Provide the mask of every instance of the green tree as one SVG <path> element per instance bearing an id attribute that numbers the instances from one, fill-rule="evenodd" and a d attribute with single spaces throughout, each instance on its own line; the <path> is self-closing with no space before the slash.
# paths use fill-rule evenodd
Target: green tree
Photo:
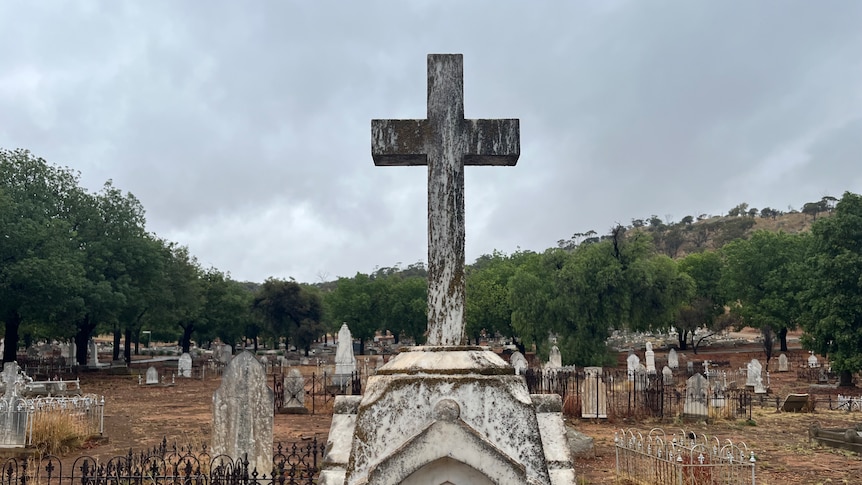
<path id="1" fill-rule="evenodd" d="M 809 238 L 806 234 L 789 234 L 781 232 L 756 231 L 749 240 L 739 239 L 725 245 L 722 249 L 725 261 L 721 281 L 722 290 L 727 304 L 742 319 L 742 324 L 758 329 L 768 327 L 778 331 L 781 351 L 787 351 L 786 335 L 788 330 L 797 326 L 801 311 L 797 297 L 802 289 L 802 281 L 799 277 L 799 267 L 802 263 Z"/>
<path id="2" fill-rule="evenodd" d="M 720 281 L 723 262 L 720 255 L 712 250 L 701 253 L 692 253 L 679 261 L 679 270 L 687 275 L 692 279 L 694 286 L 690 299 L 681 307 L 674 324 L 677 330 L 679 346 L 681 350 L 686 350 L 689 337 L 695 352 L 701 342 L 725 328 L 726 319 L 719 318 L 724 314 L 723 298 L 720 293 Z M 709 331 L 695 340 L 695 330 L 705 326 Z"/>
<path id="3" fill-rule="evenodd" d="M 352 278 L 342 277 L 338 279 L 336 288 L 325 296 L 327 300 L 327 307 L 331 313 L 332 320 L 346 322 L 351 331 L 352 337 L 360 340 L 360 354 L 364 354 L 366 341 L 374 337 L 376 331 L 381 329 L 381 323 L 385 318 L 385 306 L 387 301 L 382 291 L 383 285 L 365 274 L 358 273 Z"/>
<path id="4" fill-rule="evenodd" d="M 253 299 L 253 308 L 261 314 L 268 325 L 271 332 L 278 337 L 282 337 L 304 351 L 308 355 L 312 344 L 323 332 L 321 323 L 323 309 L 321 300 L 318 293 L 292 280 L 288 281 L 269 277 L 259 288 Z"/>
<path id="5" fill-rule="evenodd" d="M 811 227 L 812 244 L 804 271 L 806 286 L 801 298 L 803 311 L 801 323 L 804 330 L 803 343 L 806 347 L 829 357 L 832 369 L 840 372 L 840 385 L 852 385 L 852 373 L 862 370 L 862 305 L 862 196 L 847 192 L 837 204 L 832 217 L 822 218 Z"/>
<path id="6" fill-rule="evenodd" d="M 76 230 L 68 216 L 70 209 L 82 195 L 76 174 L 69 170 L 53 166 L 23 150 L 10 151 L 0 150 L 0 232 L 4 238 L 0 251 L 0 317 L 3 321 L 5 342 L 3 362 L 16 361 L 20 330 L 23 322 L 39 323 L 56 322 L 57 315 L 69 315 L 79 304 L 80 290 L 84 282 L 84 270 L 76 236 Z M 54 330 L 58 335 L 69 336 L 63 330 L 68 327 L 57 325 Z"/>
<path id="7" fill-rule="evenodd" d="M 515 263 L 503 253 L 496 251 L 492 254 L 483 256 L 473 265 L 467 267 L 466 296 L 465 308 L 466 336 L 477 344 L 482 333 L 490 335 L 498 334 L 512 337 L 512 309 L 510 304 L 508 284 L 516 269 Z"/>

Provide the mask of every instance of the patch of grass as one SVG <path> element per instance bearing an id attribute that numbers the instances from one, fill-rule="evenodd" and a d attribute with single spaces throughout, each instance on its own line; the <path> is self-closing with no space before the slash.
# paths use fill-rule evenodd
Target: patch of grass
<path id="1" fill-rule="evenodd" d="M 80 449 L 87 436 L 82 430 L 74 417 L 64 413 L 37 413 L 34 417 L 32 436 L 33 444 L 40 453 L 47 454 L 62 455 Z"/>

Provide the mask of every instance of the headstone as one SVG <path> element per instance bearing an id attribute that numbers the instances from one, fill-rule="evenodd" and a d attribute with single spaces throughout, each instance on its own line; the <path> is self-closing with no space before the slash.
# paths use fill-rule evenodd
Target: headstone
<path id="1" fill-rule="evenodd" d="M 562 368 L 562 363 L 561 354 L 559 348 L 555 345 L 553 345 L 550 350 L 548 364 L 544 367 L 547 369 L 551 369 L 553 370 Z"/>
<path id="2" fill-rule="evenodd" d="M 646 344 L 645 358 L 646 364 L 646 369 L 647 373 L 652 374 L 656 374 L 655 355 L 652 347 L 652 343 L 648 341 Z"/>
<path id="3" fill-rule="evenodd" d="M 510 360 L 510 364 L 514 369 L 516 375 L 521 375 L 525 373 L 528 367 L 528 363 L 526 359 L 522 353 L 517 351 L 511 355 Z"/>
<path id="4" fill-rule="evenodd" d="M 283 382 L 284 396 L 284 407 L 281 411 L 291 414 L 306 414 L 308 411 L 304 404 L 305 392 L 305 380 L 298 368 L 290 369 L 289 375 L 285 377 Z"/>
<path id="5" fill-rule="evenodd" d="M 16 362 L 5 362 L 3 368 L 2 378 L 5 386 L 5 393 L 0 402 L 0 447 L 24 447 L 26 443 L 27 410 L 23 400 L 20 396 L 20 392 L 23 382 L 19 375 L 19 368 Z"/>
<path id="6" fill-rule="evenodd" d="M 585 375 L 581 388 L 581 409 L 583 418 L 607 418 L 607 401 L 606 386 L 603 380 L 603 369 L 600 367 L 587 367 L 584 369 Z"/>
<path id="7" fill-rule="evenodd" d="M 227 344 L 222 344 L 217 347 L 215 354 L 215 358 L 217 362 L 224 364 L 228 364 L 233 357 L 233 349 L 231 345 Z"/>
<path id="8" fill-rule="evenodd" d="M 356 370 L 356 360 L 354 355 L 352 335 L 346 323 L 343 324 L 338 333 L 338 340 L 335 358 L 335 374 L 334 379 L 337 384 L 341 385 L 349 381 Z"/>
<path id="9" fill-rule="evenodd" d="M 663 386 L 669 386 L 674 384 L 673 372 L 669 366 L 665 366 L 662 371 Z"/>
<path id="10" fill-rule="evenodd" d="M 746 386 L 755 386 L 757 383 L 757 379 L 761 377 L 762 367 L 760 363 L 757 359 L 752 359 L 747 365 L 747 373 Z"/>
<path id="11" fill-rule="evenodd" d="M 272 390 L 267 387 L 267 379 L 263 367 L 249 351 L 243 351 L 228 363 L 223 373 L 221 385 L 213 395 L 213 428 L 212 448 L 214 457 L 223 454 L 229 456 L 234 461 L 247 456 L 249 464 L 249 473 L 256 470 L 258 474 L 270 475 L 273 470 L 273 435 L 274 395 Z"/>
<path id="12" fill-rule="evenodd" d="M 668 359 L 668 367 L 673 370 L 679 368 L 679 361 L 677 353 L 675 349 L 671 349 L 668 354 L 667 361 Z"/>
<path id="13" fill-rule="evenodd" d="M 687 372 L 689 375 L 693 375 L 694 373 L 694 362 L 690 360 L 687 363 Z"/>
<path id="14" fill-rule="evenodd" d="M 643 391 L 648 388 L 649 380 L 649 375 L 646 368 L 643 364 L 638 364 L 635 370 L 634 380 L 635 386 L 635 391 Z"/>
<path id="15" fill-rule="evenodd" d="M 189 353 L 183 353 L 180 357 L 178 361 L 178 376 L 183 377 L 190 378 L 192 370 L 192 359 Z"/>
<path id="16" fill-rule="evenodd" d="M 572 484 L 576 480 L 562 416 L 562 401 L 559 395 L 529 395 L 524 377 L 513 375 L 512 367 L 488 348 L 464 346 L 464 165 L 497 164 L 515 165 L 520 151 L 518 120 L 465 120 L 463 102 L 463 67 L 461 55 L 428 55 L 428 115 L 426 120 L 372 120 L 372 153 L 376 165 L 428 165 L 428 347 L 414 347 L 399 353 L 369 378 L 362 396 L 337 396 L 319 485 L 344 485 L 390 483 L 478 484 L 499 483 L 529 483 L 535 485 Z"/>
<path id="17" fill-rule="evenodd" d="M 636 354 L 632 353 L 627 357 L 627 373 L 629 381 L 633 381 L 635 376 L 635 372 L 640 364 L 640 359 Z"/>
<path id="18" fill-rule="evenodd" d="M 270 368 L 269 364 L 269 360 L 266 355 L 262 356 L 261 355 L 260 362 L 264 368 L 265 372 L 269 373 Z"/>
<path id="19" fill-rule="evenodd" d="M 808 359 L 808 364 L 809 368 L 815 368 L 819 367 L 819 362 L 817 357 L 812 351 Z"/>
<path id="20" fill-rule="evenodd" d="M 779 355 L 778 362 L 778 371 L 781 372 L 785 372 L 789 371 L 789 364 L 787 356 L 783 353 Z"/>
<path id="21" fill-rule="evenodd" d="M 684 406 L 684 416 L 692 418 L 703 418 L 708 417 L 708 409 L 707 405 L 708 391 L 708 383 L 707 379 L 698 373 L 688 379 L 686 385 L 686 396 Z"/>
<path id="22" fill-rule="evenodd" d="M 99 367 L 98 354 L 98 349 L 96 343 L 94 339 L 90 339 L 88 343 L 88 367 Z"/>
<path id="23" fill-rule="evenodd" d="M 788 395 L 781 404 L 781 410 L 787 412 L 800 412 L 809 410 L 808 406 L 809 394 L 788 394 Z"/>
<path id="24" fill-rule="evenodd" d="M 146 379 L 145 384 L 150 385 L 159 384 L 159 377 L 158 372 L 156 368 L 150 365 L 146 372 Z"/>
<path id="25" fill-rule="evenodd" d="M 761 376 L 757 376 L 755 379 L 754 392 L 756 394 L 765 394 L 767 393 L 767 389 L 765 385 Z"/>

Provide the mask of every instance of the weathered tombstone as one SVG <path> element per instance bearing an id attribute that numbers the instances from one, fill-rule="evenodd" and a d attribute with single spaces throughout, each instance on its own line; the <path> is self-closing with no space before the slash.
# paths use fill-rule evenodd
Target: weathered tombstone
<path id="1" fill-rule="evenodd" d="M 684 406 L 684 416 L 692 418 L 701 418 L 708 417 L 707 396 L 708 398 L 708 383 L 707 379 L 698 373 L 688 379 L 686 385 L 686 396 Z"/>
<path id="2" fill-rule="evenodd" d="M 809 394 L 788 394 L 781 405 L 781 410 L 785 412 L 800 412 L 809 410 L 808 406 Z"/>
<path id="3" fill-rule="evenodd" d="M 575 477 L 562 418 L 562 402 L 559 395 L 529 395 L 524 377 L 514 375 L 511 366 L 488 348 L 465 346 L 464 295 L 464 165 L 497 164 L 515 165 L 520 151 L 518 120 L 465 120 L 463 116 L 463 67 L 461 55 L 428 55 L 428 117 L 424 120 L 372 120 L 372 153 L 376 165 L 428 165 L 428 347 L 414 347 L 399 353 L 368 379 L 362 396 L 337 396 L 319 485 L 453 483 L 529 483 L 535 485 L 572 484 Z"/>
<path id="4" fill-rule="evenodd" d="M 98 350 L 97 345 L 94 339 L 90 339 L 88 343 L 88 367 L 99 367 L 100 365 L 98 359 Z"/>
<path id="5" fill-rule="evenodd" d="M 190 378 L 192 370 L 192 359 L 189 353 L 183 353 L 180 357 L 178 361 L 178 375 L 181 377 Z"/>
<path id="6" fill-rule="evenodd" d="M 783 353 L 779 355 L 778 362 L 778 371 L 781 372 L 785 372 L 789 371 L 789 364 L 787 356 Z"/>
<path id="7" fill-rule="evenodd" d="M 767 393 L 767 389 L 763 381 L 762 377 L 758 375 L 755 379 L 754 392 L 756 394 L 765 394 Z"/>
<path id="8" fill-rule="evenodd" d="M 809 368 L 816 368 L 820 366 L 819 363 L 817 356 L 811 350 L 808 360 L 808 364 Z"/>
<path id="9" fill-rule="evenodd" d="M 523 375 L 528 367 L 528 363 L 526 359 L 522 353 L 517 351 L 511 355 L 510 360 L 510 364 L 514 369 L 516 375 Z"/>
<path id="10" fill-rule="evenodd" d="M 156 368 L 150 365 L 146 372 L 146 379 L 145 384 L 150 385 L 159 384 L 159 377 L 158 372 Z"/>
<path id="11" fill-rule="evenodd" d="M 334 380 L 336 384 L 341 385 L 349 382 L 356 370 L 356 360 L 354 355 L 352 335 L 346 323 L 343 324 L 338 333 L 338 340 L 335 358 L 335 371 Z"/>
<path id="12" fill-rule="evenodd" d="M 305 381 L 299 369 L 293 368 L 283 380 L 284 398 L 284 406 L 282 411 L 289 414 L 306 414 L 308 411 L 304 404 L 305 392 Z"/>
<path id="13" fill-rule="evenodd" d="M 673 370 L 679 368 L 679 361 L 677 353 L 675 349 L 671 349 L 668 354 L 667 361 L 668 359 L 668 367 Z"/>
<path id="14" fill-rule="evenodd" d="M 694 362 L 690 360 L 687 363 L 687 372 L 689 375 L 693 375 L 695 371 L 694 370 Z"/>
<path id="15" fill-rule="evenodd" d="M 652 374 L 656 374 L 655 355 L 652 347 L 652 343 L 648 341 L 646 344 L 645 359 L 646 365 L 645 365 L 647 373 Z"/>
<path id="16" fill-rule="evenodd" d="M 260 357 L 260 362 L 264 368 L 265 372 L 269 373 L 270 367 L 269 359 L 265 355 Z"/>
<path id="17" fill-rule="evenodd" d="M 627 357 L 627 373 L 629 381 L 633 381 L 635 376 L 635 372 L 640 364 L 640 360 L 638 356 L 632 353 Z"/>
<path id="18" fill-rule="evenodd" d="M 638 391 L 643 391 L 648 388 L 649 380 L 649 375 L 646 368 L 643 364 L 638 364 L 635 370 L 634 376 L 635 390 Z"/>
<path id="19" fill-rule="evenodd" d="M 228 364 L 233 357 L 233 349 L 231 345 L 227 344 L 222 344 L 217 347 L 215 353 L 215 357 L 216 361 L 222 364 Z"/>
<path id="20" fill-rule="evenodd" d="M 553 345 L 550 350 L 549 355 L 549 359 L 545 367 L 547 369 L 555 370 L 562 368 L 562 363 L 561 354 L 559 348 L 555 345 Z"/>
<path id="21" fill-rule="evenodd" d="M 256 470 L 260 474 L 270 475 L 273 470 L 273 435 L 274 395 L 272 390 L 267 387 L 267 379 L 263 367 L 249 351 L 243 351 L 228 363 L 222 376 L 222 383 L 213 396 L 213 433 L 212 444 L 213 456 L 226 455 L 235 461 L 247 457 L 249 464 L 249 472 Z"/>
<path id="22" fill-rule="evenodd" d="M 674 384 L 673 372 L 669 366 L 665 366 L 662 371 L 663 386 L 669 386 Z"/>
<path id="23" fill-rule="evenodd" d="M 756 386 L 758 378 L 761 378 L 762 367 L 760 363 L 757 359 L 752 359 L 747 365 L 747 371 L 746 386 Z"/>
<path id="24" fill-rule="evenodd" d="M 583 418 L 607 418 L 607 403 L 606 386 L 602 378 L 603 369 L 600 367 L 587 367 L 584 369 L 585 377 L 581 387 L 581 409 Z"/>
<path id="25" fill-rule="evenodd" d="M 5 393 L 0 402 L 0 447 L 24 447 L 26 443 L 26 434 L 27 412 L 24 401 L 19 395 L 22 384 L 19 374 L 19 368 L 16 362 L 5 362 L 3 368 L 2 378 L 5 386 Z"/>

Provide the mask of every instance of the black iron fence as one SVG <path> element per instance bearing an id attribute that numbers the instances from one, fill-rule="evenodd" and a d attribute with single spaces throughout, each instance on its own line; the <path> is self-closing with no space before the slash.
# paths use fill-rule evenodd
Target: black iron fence
<path id="1" fill-rule="evenodd" d="M 596 378 L 587 376 L 583 370 L 540 370 L 528 369 L 524 375 L 531 394 L 556 393 L 562 397 L 566 414 L 580 417 L 635 418 L 673 418 L 692 414 L 692 408 L 686 408 L 686 386 L 687 372 L 681 370 L 669 378 L 656 374 L 637 374 L 630 377 L 626 370 L 612 369 L 603 371 L 600 379 L 602 384 L 586 386 L 585 380 Z M 696 407 L 698 414 L 704 418 L 750 418 L 753 405 L 773 406 L 775 401 L 762 394 L 756 394 L 744 386 L 736 387 L 735 382 L 729 383 L 717 376 L 713 376 L 705 395 L 701 396 Z"/>
<path id="2" fill-rule="evenodd" d="M 323 413 L 332 414 L 332 403 L 337 395 L 361 395 L 363 377 L 358 371 L 348 375 L 333 375 L 325 372 L 319 374 L 313 373 L 305 378 L 305 407 L 313 414 Z M 277 413 L 285 404 L 284 378 L 289 375 L 278 372 L 273 372 L 272 377 L 273 389 L 275 397 L 275 409 Z"/>
<path id="3" fill-rule="evenodd" d="M 272 469 L 263 471 L 250 468 L 248 460 L 243 458 L 234 460 L 224 455 L 211 456 L 205 446 L 201 449 L 170 447 L 163 441 L 161 445 L 147 451 L 136 454 L 132 452 L 101 461 L 89 456 L 82 456 L 69 463 L 64 463 L 58 456 L 48 455 L 41 459 L 23 460 L 12 458 L 5 460 L 0 471 L 0 485 L 25 485 L 29 483 L 41 485 L 106 485 L 110 484 L 149 485 L 174 484 L 193 485 L 311 485 L 317 482 L 324 447 L 313 438 L 284 446 L 278 444 L 274 451 Z"/>

